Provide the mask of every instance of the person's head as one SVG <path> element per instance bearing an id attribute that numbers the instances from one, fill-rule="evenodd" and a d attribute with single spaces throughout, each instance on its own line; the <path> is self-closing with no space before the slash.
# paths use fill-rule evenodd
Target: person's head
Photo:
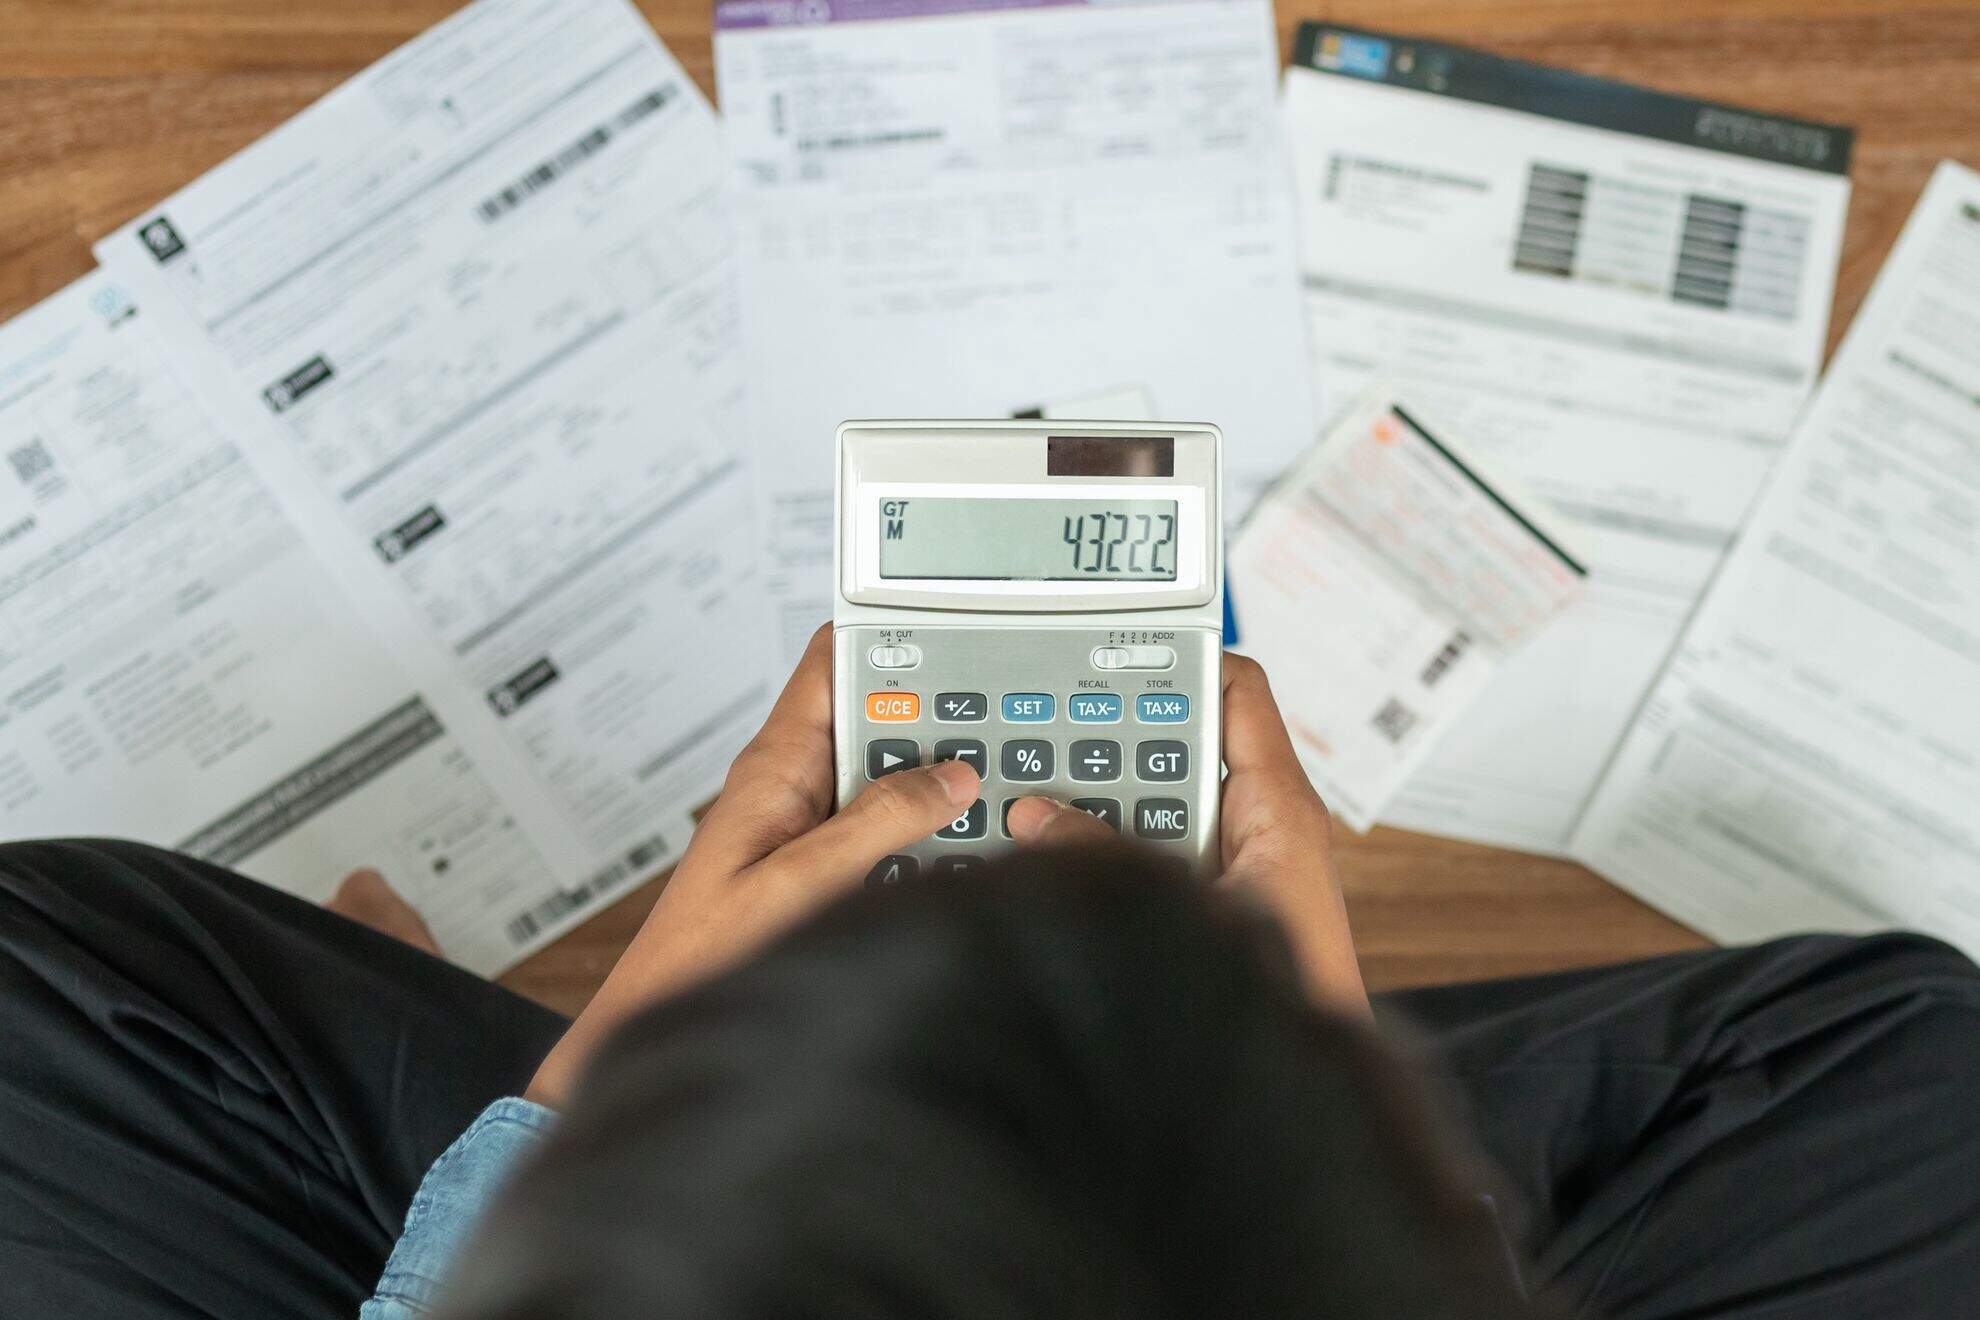
<path id="1" fill-rule="evenodd" d="M 1519 1314 L 1492 1236 L 1412 1078 L 1365 1027 L 1311 1008 L 1272 929 L 1144 854 L 1106 850 L 1020 854 L 965 882 L 857 895 L 834 905 L 742 966 L 645 1011 L 603 1049 L 546 1149 L 508 1188 L 457 1274 L 449 1316 L 479 1320 L 628 1320 L 632 1317 L 981 1317 L 1493 1317 Z"/>

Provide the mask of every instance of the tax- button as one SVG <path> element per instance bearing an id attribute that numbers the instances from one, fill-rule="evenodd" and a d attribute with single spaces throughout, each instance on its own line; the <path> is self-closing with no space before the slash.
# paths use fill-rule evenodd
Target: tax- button
<path id="1" fill-rule="evenodd" d="M 1040 693 L 1007 693 L 1002 696 L 1002 717 L 1005 722 L 1030 723 L 1048 722 L 1053 718 L 1055 707 L 1053 695 Z"/>
<path id="2" fill-rule="evenodd" d="M 1157 740 L 1142 742 L 1137 745 L 1136 775 L 1142 780 L 1152 782 L 1172 782 L 1184 780 L 1188 774 L 1188 744 L 1179 740 Z"/>
<path id="3" fill-rule="evenodd" d="M 1141 723 L 1181 723 L 1187 721 L 1189 710 L 1189 697 L 1183 694 L 1156 693 L 1138 695 L 1136 702 L 1136 718 Z"/>
<path id="4" fill-rule="evenodd" d="M 869 720 L 875 722 L 909 722 L 917 720 L 920 715 L 920 700 L 918 694 L 910 692 L 883 691 L 868 693 L 866 700 L 866 713 Z"/>
<path id="5" fill-rule="evenodd" d="M 1145 798 L 1137 801 L 1135 808 L 1135 833 L 1140 837 L 1153 840 L 1173 840 L 1185 838 L 1188 832 L 1188 805 L 1183 799 L 1167 798 Z"/>
<path id="6" fill-rule="evenodd" d="M 1116 693 L 1100 692 L 1071 693 L 1067 699 L 1068 718 L 1074 722 L 1083 723 L 1112 723 L 1120 720 L 1123 708 L 1123 698 Z"/>

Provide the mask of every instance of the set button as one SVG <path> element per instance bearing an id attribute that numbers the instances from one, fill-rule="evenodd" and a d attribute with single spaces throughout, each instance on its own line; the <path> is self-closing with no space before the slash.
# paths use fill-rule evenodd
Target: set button
<path id="1" fill-rule="evenodd" d="M 1052 721 L 1055 713 L 1055 698 L 1049 693 L 1008 693 L 1003 695 L 1001 704 L 1003 721 L 1013 723 L 1040 723 Z"/>

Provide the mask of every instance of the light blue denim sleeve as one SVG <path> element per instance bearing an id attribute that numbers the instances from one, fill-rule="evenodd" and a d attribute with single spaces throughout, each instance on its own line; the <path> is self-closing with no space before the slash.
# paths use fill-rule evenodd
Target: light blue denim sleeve
<path id="1" fill-rule="evenodd" d="M 430 1166 L 407 1212 L 401 1236 L 387 1262 L 373 1297 L 360 1308 L 360 1320 L 416 1320 L 431 1313 L 441 1284 L 489 1204 L 515 1167 L 538 1146 L 557 1118 L 553 1112 L 523 1099 L 508 1098 L 496 1101 Z"/>

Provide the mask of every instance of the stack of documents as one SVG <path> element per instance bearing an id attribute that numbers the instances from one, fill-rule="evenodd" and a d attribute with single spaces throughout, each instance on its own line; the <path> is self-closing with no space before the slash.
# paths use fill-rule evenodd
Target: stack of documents
<path id="1" fill-rule="evenodd" d="M 1415 775 L 1384 819 L 1401 826 L 1558 854 L 1604 761 L 1727 547 L 1818 375 L 1847 201 L 1851 132 L 1681 98 L 1427 41 L 1306 24 L 1285 79 L 1284 113 L 1300 204 L 1301 269 L 1323 417 L 1348 405 L 1378 376 L 1435 414 L 1475 452 L 1542 499 L 1592 569 L 1589 591 L 1502 672 Z"/>
<path id="2" fill-rule="evenodd" d="M 1742 539 L 1621 744 L 1572 840 L 1576 857 L 1709 935 L 1732 942 L 1803 929 L 1915 928 L 1942 936 L 1980 957 L 1980 175 L 1947 162 L 1938 168 L 1850 331 Z"/>
<path id="3" fill-rule="evenodd" d="M 484 972 L 504 967 L 602 901 L 678 857 L 702 802 L 769 699 L 776 669 L 758 597 L 725 159 L 710 106 L 623 0 L 482 1 L 437 27 L 99 244 L 102 270 L 10 326 L 0 345 L 0 428 L 15 480 L 0 556 L 12 641 L 0 659 L 8 734 L 0 775 L 5 835 L 120 832 L 195 852 L 314 898 L 359 864 L 377 867 L 422 910 L 449 956 Z"/>
<path id="4" fill-rule="evenodd" d="M 1337 817 L 1363 832 L 1446 727 L 1482 692 L 1510 657 L 1581 592 L 1585 571 L 1555 536 L 1537 523 L 1529 501 L 1488 478 L 1405 406 L 1380 393 L 1349 410 L 1320 445 L 1261 503 L 1231 550 L 1229 574 L 1242 585 L 1243 649 L 1266 668 L 1304 766 Z"/>
<path id="5" fill-rule="evenodd" d="M 1276 119 L 1277 40 L 1270 0 L 1181 0 L 1177 3 L 1036 5 L 1027 0 L 886 0 L 794 7 L 779 0 L 718 0 L 714 51 L 724 119 L 739 181 L 738 231 L 748 359 L 766 375 L 749 399 L 761 479 L 767 584 L 778 606 L 784 650 L 791 654 L 828 609 L 833 473 L 829 437 L 844 418 L 883 416 L 1159 416 L 1215 420 L 1227 438 L 1227 509 L 1235 516 L 1314 439 L 1314 417 L 1295 264 L 1293 206 Z"/>
<path id="6" fill-rule="evenodd" d="M 1980 949 L 1980 603 L 1973 538 L 1980 507 L 1980 181 L 1952 165 L 1936 176 L 1765 499 L 1660 679 L 1658 675 L 1815 386 L 1848 197 L 1849 130 L 1664 95 L 1429 42 L 1309 23 L 1280 97 L 1271 1 L 717 0 L 715 54 L 725 125 L 626 0 L 479 0 L 101 242 L 99 270 L 0 329 L 0 834 L 123 833 L 209 858 L 314 899 L 359 865 L 382 869 L 463 965 L 496 972 L 681 854 L 694 818 L 828 604 L 834 427 L 854 416 L 1197 417 L 1223 427 L 1232 519 L 1293 466 L 1234 547 L 1231 583 L 1248 646 L 1275 671 L 1310 769 L 1341 814 L 1579 857 L 1716 936 L 1913 923 Z"/>

